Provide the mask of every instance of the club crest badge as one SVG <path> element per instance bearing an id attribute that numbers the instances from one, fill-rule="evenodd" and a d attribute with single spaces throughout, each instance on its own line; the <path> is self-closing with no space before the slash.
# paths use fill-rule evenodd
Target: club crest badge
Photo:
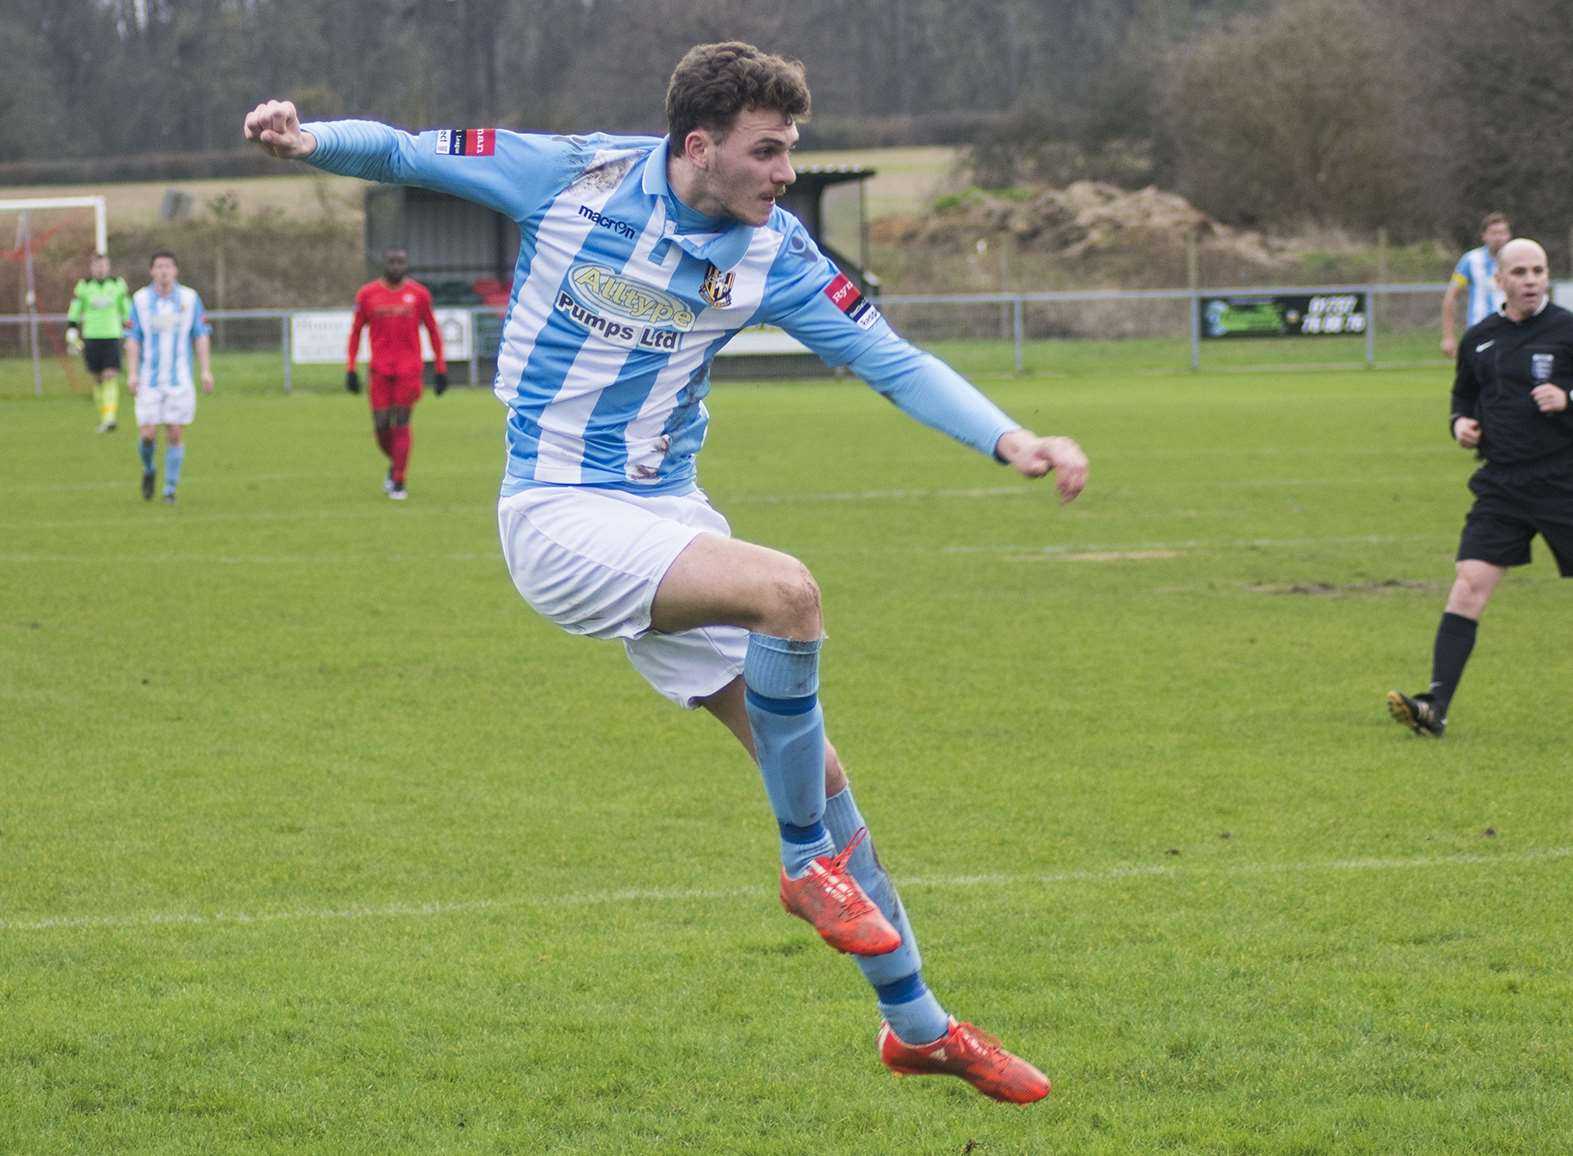
<path id="1" fill-rule="evenodd" d="M 1553 374 L 1555 354 L 1551 353 L 1532 353 L 1531 358 L 1531 375 L 1534 382 L 1540 384 L 1550 380 Z"/>
<path id="2" fill-rule="evenodd" d="M 715 308 L 725 308 L 731 305 L 731 295 L 736 276 L 735 272 L 722 273 L 715 265 L 708 265 L 700 290 L 701 297 Z"/>

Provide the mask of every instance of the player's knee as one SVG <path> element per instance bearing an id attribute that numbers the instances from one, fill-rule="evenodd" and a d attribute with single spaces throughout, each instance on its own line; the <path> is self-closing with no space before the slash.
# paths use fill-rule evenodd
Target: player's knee
<path id="1" fill-rule="evenodd" d="M 766 630 L 783 636 L 807 639 L 818 639 L 821 629 L 821 604 L 819 587 L 806 566 L 794 559 L 790 559 L 771 578 L 768 599 Z"/>
<path id="2" fill-rule="evenodd" d="M 1495 575 L 1489 571 L 1465 564 L 1457 566 L 1455 581 L 1449 599 L 1449 608 L 1451 612 L 1464 614 L 1470 617 L 1479 617 L 1490 597 L 1495 585 Z"/>

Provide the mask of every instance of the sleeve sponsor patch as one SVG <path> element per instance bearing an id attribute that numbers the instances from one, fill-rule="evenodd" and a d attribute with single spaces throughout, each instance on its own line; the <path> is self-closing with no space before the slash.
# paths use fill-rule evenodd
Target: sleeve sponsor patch
<path id="1" fill-rule="evenodd" d="M 862 297 L 854 283 L 844 274 L 839 272 L 823 291 L 833 304 L 861 329 L 870 329 L 879 319 L 879 313 L 873 305 Z"/>
<path id="2" fill-rule="evenodd" d="M 493 156 L 495 148 L 495 128 L 470 128 L 466 129 L 447 129 L 437 130 L 436 155 L 465 156 Z"/>

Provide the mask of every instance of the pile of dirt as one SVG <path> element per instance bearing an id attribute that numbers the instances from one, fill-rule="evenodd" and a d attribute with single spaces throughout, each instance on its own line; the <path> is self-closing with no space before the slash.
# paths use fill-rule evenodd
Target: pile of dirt
<path id="1" fill-rule="evenodd" d="M 1186 238 L 1196 236 L 1199 253 L 1210 270 L 1260 275 L 1292 263 L 1289 243 L 1275 241 L 1257 232 L 1230 228 L 1209 217 L 1181 196 L 1151 186 L 1133 191 L 1102 182 L 1080 181 L 1063 188 L 1040 188 L 1023 197 L 972 191 L 943 208 L 921 216 L 884 217 L 870 224 L 870 243 L 912 255 L 923 252 L 939 260 L 1006 245 L 1015 252 L 1051 259 L 1063 269 L 1073 266 L 1082 285 L 1113 280 L 1130 287 L 1184 284 Z"/>

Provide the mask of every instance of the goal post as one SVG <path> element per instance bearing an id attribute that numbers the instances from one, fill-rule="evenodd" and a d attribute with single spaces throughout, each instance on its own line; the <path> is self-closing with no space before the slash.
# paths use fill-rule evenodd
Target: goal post
<path id="1" fill-rule="evenodd" d="M 24 342 L 30 362 L 34 396 L 42 396 L 44 377 L 39 318 L 62 310 L 39 307 L 41 301 L 65 307 L 70 283 L 70 270 L 61 263 L 80 265 L 84 256 L 79 217 L 75 229 L 68 230 L 71 242 L 61 254 L 53 242 L 64 227 L 60 214 L 84 210 L 92 211 L 92 252 L 108 254 L 106 198 L 100 195 L 0 199 L 0 255 L 16 267 L 18 291 L 13 301 L 9 292 L 0 293 L 0 314 L 11 314 L 13 320 L 6 328 L 21 327 L 25 332 L 4 345 L 19 351 Z M 68 359 L 62 367 L 68 386 L 73 384 L 74 373 Z M 39 259 L 47 254 L 48 259 L 41 270 Z"/>
<path id="2" fill-rule="evenodd" d="M 100 195 L 88 196 L 53 198 L 0 199 L 0 212 L 11 211 L 15 212 L 77 208 L 91 208 L 94 213 L 94 243 L 96 252 L 107 254 L 107 221 L 106 198 Z"/>

